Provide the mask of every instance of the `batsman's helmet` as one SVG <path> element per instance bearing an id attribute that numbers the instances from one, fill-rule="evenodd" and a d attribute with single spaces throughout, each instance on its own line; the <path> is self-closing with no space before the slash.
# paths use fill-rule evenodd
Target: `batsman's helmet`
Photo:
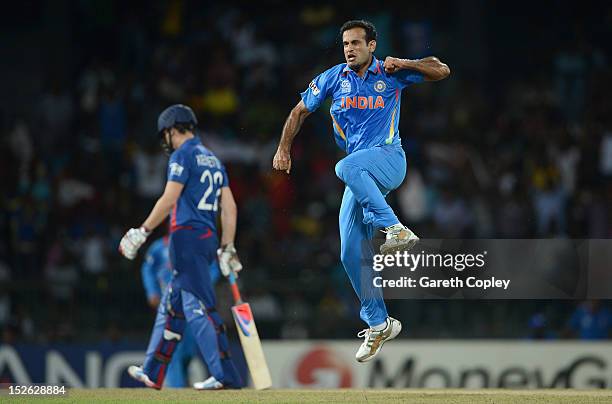
<path id="1" fill-rule="evenodd" d="M 162 111 L 158 118 L 158 134 L 177 125 L 183 125 L 188 126 L 193 125 L 194 128 L 198 123 L 196 116 L 191 108 L 182 104 L 175 104 Z"/>
<path id="2" fill-rule="evenodd" d="M 176 128 L 183 133 L 186 130 L 194 131 L 198 121 L 192 109 L 186 105 L 180 104 L 175 104 L 165 109 L 158 117 L 158 134 L 161 139 L 161 146 L 165 153 L 169 155 L 173 151 L 172 140 L 171 142 L 172 133 L 167 139 L 165 133 L 167 129 Z"/>

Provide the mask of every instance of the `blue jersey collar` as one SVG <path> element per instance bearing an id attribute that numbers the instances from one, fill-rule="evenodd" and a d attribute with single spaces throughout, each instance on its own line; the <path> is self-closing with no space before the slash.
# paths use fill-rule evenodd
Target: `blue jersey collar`
<path id="1" fill-rule="evenodd" d="M 368 69 L 368 71 L 374 74 L 376 74 L 380 73 L 380 63 L 377 58 L 373 55 L 372 56 L 372 61 Z M 347 63 L 342 72 L 344 74 L 348 74 L 348 72 L 353 71 L 353 70 L 349 67 Z"/>
<path id="2" fill-rule="evenodd" d="M 189 144 L 193 144 L 200 143 L 200 140 L 198 136 L 196 135 L 194 135 L 194 137 L 185 141 L 177 150 L 182 148 Z"/>

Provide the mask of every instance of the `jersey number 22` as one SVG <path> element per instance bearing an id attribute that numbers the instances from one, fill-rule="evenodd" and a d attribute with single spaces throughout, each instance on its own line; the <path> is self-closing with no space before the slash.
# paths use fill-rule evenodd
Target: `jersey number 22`
<path id="1" fill-rule="evenodd" d="M 214 174 L 211 174 L 210 170 L 204 170 L 199 182 L 204 183 L 209 183 L 198 205 L 198 210 L 211 211 L 218 211 L 218 199 L 221 192 L 221 186 L 223 183 L 223 174 L 219 171 L 215 171 Z M 215 185 L 217 186 L 217 191 L 214 196 L 214 200 L 209 200 L 212 193 Z"/>

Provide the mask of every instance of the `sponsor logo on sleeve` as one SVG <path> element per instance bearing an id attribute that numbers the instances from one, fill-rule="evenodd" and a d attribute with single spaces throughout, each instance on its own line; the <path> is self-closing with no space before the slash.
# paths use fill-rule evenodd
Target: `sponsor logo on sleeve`
<path id="1" fill-rule="evenodd" d="M 184 169 L 182 166 L 177 163 L 174 162 L 170 164 L 170 176 L 178 176 L 180 177 Z"/>
<path id="2" fill-rule="evenodd" d="M 310 89 L 311 89 L 314 96 L 318 96 L 320 93 L 320 91 L 316 85 L 314 81 L 311 81 L 309 85 Z"/>

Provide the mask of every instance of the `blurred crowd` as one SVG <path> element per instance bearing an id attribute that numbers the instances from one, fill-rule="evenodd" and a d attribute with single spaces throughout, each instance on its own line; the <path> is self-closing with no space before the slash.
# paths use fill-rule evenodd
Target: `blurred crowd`
<path id="1" fill-rule="evenodd" d="M 237 248 L 245 266 L 241 284 L 257 317 L 260 334 L 268 338 L 349 338 L 362 327 L 358 319 L 358 304 L 339 260 L 338 213 L 343 188 L 333 169 L 342 152 L 335 147 L 327 107 L 309 117 L 294 143 L 292 175 L 271 172 L 271 162 L 285 117 L 313 76 L 342 60 L 338 29 L 345 20 L 356 16 L 371 19 L 379 34 L 377 56 L 423 57 L 434 53 L 453 69 L 448 81 L 410 86 L 403 94 L 400 130 L 409 165 L 405 184 L 388 198 L 404 222 L 425 238 L 533 238 L 542 237 L 609 238 L 612 234 L 612 118 L 610 52 L 591 35 L 606 16 L 588 13 L 551 42 L 523 42 L 517 55 L 458 50 L 450 39 L 461 24 L 448 26 L 453 10 L 414 9 L 412 14 L 366 5 L 355 15 L 329 5 L 282 6 L 274 10 L 217 5 L 204 7 L 188 1 L 172 0 L 141 8 L 116 2 L 77 2 L 68 16 L 72 63 L 63 71 L 39 67 L 43 82 L 27 109 L 2 111 L 0 178 L 0 321 L 4 340 L 62 341 L 137 338 L 148 333 L 153 314 L 147 306 L 136 262 L 125 261 L 115 250 L 124 230 L 141 224 L 165 184 L 166 157 L 161 153 L 156 132 L 156 115 L 168 105 L 181 102 L 192 106 L 199 117 L 201 138 L 226 164 L 239 209 Z M 406 321 L 408 337 L 537 337 L 541 335 L 608 338 L 612 324 L 606 302 L 586 303 L 539 301 L 523 302 L 391 301 L 389 310 Z M 596 308 L 603 331 L 583 335 L 580 322 Z M 492 38 L 506 38 L 502 22 L 482 30 Z M 221 281 L 218 300 L 230 304 L 226 285 Z M 151 238 L 164 235 L 161 228 Z"/>

